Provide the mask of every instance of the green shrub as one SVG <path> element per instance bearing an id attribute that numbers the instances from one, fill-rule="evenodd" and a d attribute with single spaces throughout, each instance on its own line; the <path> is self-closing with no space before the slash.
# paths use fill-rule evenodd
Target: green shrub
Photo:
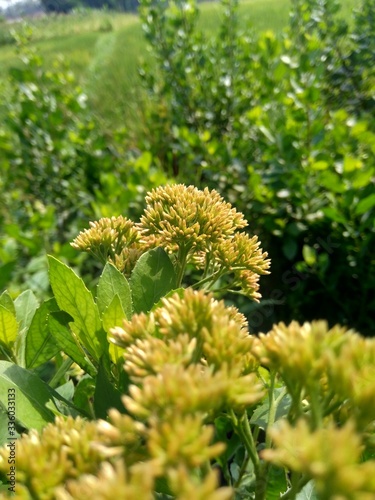
<path id="1" fill-rule="evenodd" d="M 374 123 L 371 110 L 374 102 L 374 66 L 371 62 L 374 41 L 373 0 L 366 0 L 350 26 L 338 17 L 338 4 L 333 0 L 297 0 L 293 2 L 290 29 L 279 39 L 270 31 L 254 37 L 239 33 L 236 21 L 236 1 L 225 1 L 226 10 L 218 36 L 211 42 L 196 27 L 198 12 L 195 2 L 154 2 L 142 0 L 140 13 L 156 64 L 142 71 L 150 99 L 146 120 L 152 133 L 144 138 L 143 147 L 150 151 L 166 172 L 180 180 L 215 187 L 231 201 L 236 203 L 251 221 L 251 227 L 266 242 L 274 263 L 272 284 L 264 295 L 268 300 L 252 315 L 254 328 L 268 328 L 275 319 L 311 319 L 315 316 L 325 317 L 332 323 L 339 322 L 357 327 L 369 335 L 375 327 L 369 313 L 375 304 L 373 291 L 375 280 L 373 260 L 375 202 L 373 188 L 375 170 Z"/>
<path id="2" fill-rule="evenodd" d="M 126 151 L 126 132 L 118 130 L 109 135 L 103 132 L 93 114 L 87 107 L 86 96 L 77 83 L 73 74 L 63 61 L 55 61 L 52 68 L 46 68 L 38 55 L 24 45 L 25 39 L 19 39 L 22 65 L 9 71 L 11 95 L 4 106 L 4 120 L 0 132 L 0 163 L 3 174 L 0 187 L 2 195 L 1 203 L 3 207 L 0 222 L 2 228 L 0 261 L 3 271 L 0 287 L 5 287 L 12 275 L 16 293 L 21 284 L 43 294 L 48 286 L 46 253 L 53 250 L 68 260 L 75 257 L 65 243 L 87 219 L 113 214 L 127 213 L 134 216 L 139 215 L 147 189 L 166 180 L 154 169 L 147 155 Z M 31 273 L 31 281 L 25 281 L 24 268 Z M 75 258 L 71 263 L 80 264 Z M 32 274 L 41 272 L 36 278 Z"/>

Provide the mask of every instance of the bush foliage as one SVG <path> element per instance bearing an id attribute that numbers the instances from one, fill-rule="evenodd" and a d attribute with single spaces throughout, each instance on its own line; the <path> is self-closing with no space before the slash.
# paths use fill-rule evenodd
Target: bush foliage
<path id="1" fill-rule="evenodd" d="M 321 317 L 355 326 L 370 334 L 374 326 L 367 312 L 374 307 L 374 214 L 375 133 L 373 117 L 375 79 L 374 66 L 370 61 L 375 37 L 373 18 L 375 6 L 373 0 L 365 0 L 350 26 L 338 16 L 339 7 L 336 1 L 294 0 L 289 28 L 280 39 L 271 32 L 265 32 L 259 38 L 239 33 L 236 20 L 237 2 L 228 0 L 221 28 L 214 40 L 206 39 L 196 24 L 198 12 L 195 2 L 154 2 L 142 0 L 140 12 L 157 67 L 142 73 L 152 104 L 146 118 L 151 135 L 145 138 L 144 145 L 169 175 L 185 182 L 202 183 L 216 188 L 243 211 L 251 222 L 252 229 L 264 240 L 274 263 L 272 288 L 264 295 L 272 301 L 253 315 L 253 326 L 264 328 L 281 313 L 284 320 Z"/>

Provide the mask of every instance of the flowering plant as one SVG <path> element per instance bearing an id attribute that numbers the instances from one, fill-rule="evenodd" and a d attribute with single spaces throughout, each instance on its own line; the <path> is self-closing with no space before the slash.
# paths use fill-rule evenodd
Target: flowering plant
<path id="1" fill-rule="evenodd" d="M 257 239 L 242 231 L 247 224 L 242 215 L 214 191 L 176 185 L 157 188 L 146 197 L 147 207 L 138 224 L 122 217 L 100 219 L 75 238 L 73 246 L 98 258 L 104 266 L 94 297 L 77 275 L 63 263 L 50 256 L 50 280 L 54 298 L 39 306 L 28 292 L 14 301 L 5 293 L 0 298 L 0 315 L 9 328 L 0 331 L 2 350 L 8 361 L 0 361 L 0 402 L 5 405 L 5 383 L 15 388 L 18 408 L 16 427 L 20 435 L 17 441 L 17 483 L 14 491 L 19 498 L 37 498 L 62 500 L 116 497 L 130 499 L 166 498 L 214 500 L 235 499 L 372 499 L 375 494 L 374 430 L 375 426 L 375 341 L 338 326 L 331 328 L 325 322 L 278 324 L 267 334 L 251 335 L 245 316 L 222 300 L 226 291 L 241 293 L 254 300 L 259 300 L 259 276 L 267 274 L 270 264 Z M 6 487 L 8 451 L 5 445 L 0 451 L 0 475 Z M 55 371 L 47 384 L 35 374 L 53 360 Z"/>

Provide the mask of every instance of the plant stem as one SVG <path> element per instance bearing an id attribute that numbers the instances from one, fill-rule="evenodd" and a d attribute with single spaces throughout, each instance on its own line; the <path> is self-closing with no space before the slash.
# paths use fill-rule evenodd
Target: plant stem
<path id="1" fill-rule="evenodd" d="M 177 271 L 176 286 L 177 288 L 181 287 L 182 281 L 186 268 L 187 262 L 187 258 L 189 251 L 190 250 L 183 245 L 182 244 L 179 248 L 178 252 L 177 261 Z"/>
<path id="2" fill-rule="evenodd" d="M 60 366 L 55 374 L 49 383 L 50 387 L 55 388 L 58 386 L 61 379 L 65 374 L 71 366 L 73 364 L 73 360 L 70 358 L 66 358 L 63 362 L 61 366 Z"/>
<path id="3" fill-rule="evenodd" d="M 322 421 L 322 416 L 321 407 L 317 392 L 315 387 L 314 386 L 310 392 L 310 402 L 311 416 L 312 430 L 314 430 L 320 427 L 321 427 Z"/>

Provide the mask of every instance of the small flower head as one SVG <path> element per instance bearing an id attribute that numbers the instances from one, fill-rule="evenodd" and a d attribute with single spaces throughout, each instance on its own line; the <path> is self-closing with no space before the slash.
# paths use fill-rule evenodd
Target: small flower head
<path id="1" fill-rule="evenodd" d="M 375 339 L 371 338 L 366 339 L 356 335 L 352 335 L 350 341 L 346 342 L 340 352 L 340 356 L 327 355 L 328 373 L 328 377 L 330 385 L 335 392 L 345 403 L 345 408 L 356 420 L 358 428 L 364 429 L 370 424 L 374 425 L 375 417 Z"/>
<path id="2" fill-rule="evenodd" d="M 218 456 L 224 451 L 225 447 L 224 443 L 219 443 L 211 444 L 213 439 L 214 430 L 212 426 L 204 425 L 204 421 L 202 415 L 198 414 L 181 416 L 178 413 L 165 420 L 160 420 L 156 418 L 150 418 L 150 427 L 148 431 L 148 448 L 151 457 L 159 463 L 164 468 L 170 466 L 174 467 L 183 464 L 188 468 L 193 469 L 201 466 L 208 461 Z"/>
<path id="3" fill-rule="evenodd" d="M 153 500 L 154 496 L 154 471 L 151 463 L 147 463 L 139 464 L 131 469 L 127 469 L 122 461 L 117 461 L 114 466 L 106 461 L 102 465 L 98 475 L 84 475 L 76 480 L 70 480 L 67 484 L 65 488 L 59 488 L 56 492 L 56 500 L 111 500 L 115 499 L 138 500 Z"/>
<path id="4" fill-rule="evenodd" d="M 144 339 L 139 339 L 127 349 L 124 355 L 125 361 L 125 369 L 134 381 L 140 380 L 148 375 L 158 374 L 164 366 L 172 364 L 173 365 L 187 366 L 193 363 L 194 355 L 196 348 L 196 339 L 190 339 L 188 335 L 183 334 L 174 339 L 170 339 L 164 340 L 159 338 L 151 337 Z"/>
<path id="5" fill-rule="evenodd" d="M 139 226 L 144 238 L 152 237 L 155 244 L 164 248 L 170 252 L 175 252 L 182 248 L 195 252 L 206 251 L 210 246 L 234 234 L 235 230 L 247 226 L 242 214 L 238 212 L 215 191 L 209 191 L 207 187 L 202 191 L 192 186 L 187 187 L 180 184 L 163 186 L 152 190 L 146 197 L 147 206 Z"/>
<path id="6" fill-rule="evenodd" d="M 104 264 L 109 260 L 115 265 L 120 265 L 125 268 L 129 265 L 128 260 L 134 260 L 134 255 L 138 255 L 141 250 L 139 242 L 140 238 L 140 234 L 132 221 L 122 216 L 117 217 L 103 218 L 94 222 L 90 222 L 90 228 L 83 231 L 74 240 L 71 245 L 78 250 L 88 252 L 95 256 L 98 260 Z"/>
<path id="7" fill-rule="evenodd" d="M 312 433 L 306 421 L 301 419 L 294 428 L 285 421 L 281 421 L 270 431 L 274 444 L 275 449 L 267 449 L 262 452 L 262 458 L 279 466 L 285 467 L 292 471 L 299 472 L 314 480 L 319 497 L 324 499 L 339 498 L 351 500 L 355 500 L 367 494 L 375 495 L 375 484 L 373 480 L 375 473 L 375 462 L 360 463 L 361 455 L 363 449 L 360 436 L 355 432 L 353 422 L 348 422 L 343 428 L 337 428 L 332 425 L 318 429 Z"/>
<path id="8" fill-rule="evenodd" d="M 325 321 L 317 321 L 301 325 L 294 321 L 288 326 L 283 323 L 276 324 L 268 334 L 260 334 L 258 339 L 254 343 L 252 351 L 262 365 L 279 372 L 288 388 L 289 392 L 299 398 L 301 394 L 301 390 L 319 385 L 326 376 L 327 366 L 326 354 L 331 351 L 335 357 L 349 337 L 345 329 L 338 326 L 330 329 Z"/>
<path id="9" fill-rule="evenodd" d="M 200 479 L 190 474 L 188 469 L 182 465 L 181 466 L 169 470 L 168 475 L 169 485 L 174 495 L 180 500 L 230 500 L 234 498 L 234 491 L 228 487 L 218 488 L 219 483 L 217 474 L 212 469 L 204 479 Z"/>
<path id="10" fill-rule="evenodd" d="M 74 419 L 70 416 L 66 419 L 58 417 L 54 424 L 48 424 L 40 434 L 33 430 L 19 438 L 16 445 L 17 463 L 17 477 L 16 494 L 24 491 L 26 485 L 39 498 L 53 499 L 55 488 L 69 479 L 85 473 L 95 473 L 104 456 L 92 446 L 92 442 L 98 437 L 96 422 L 87 422 L 79 418 Z M 0 471 L 6 474 L 9 470 L 8 460 L 10 451 L 4 447 L 0 452 Z"/>
<path id="11" fill-rule="evenodd" d="M 236 233 L 233 237 L 220 242 L 215 248 L 214 252 L 216 265 L 221 269 L 227 271 L 232 278 L 233 281 L 231 285 L 232 289 L 239 288 L 243 294 L 257 301 L 262 296 L 258 293 L 259 285 L 259 275 L 269 274 L 270 261 L 267 257 L 267 252 L 263 252 L 260 246 L 257 236 L 251 237 L 244 233 Z"/>
<path id="12" fill-rule="evenodd" d="M 209 368 L 198 364 L 185 367 L 177 365 L 166 365 L 155 375 L 151 375 L 144 378 L 140 386 L 132 385 L 129 390 L 130 396 L 124 396 L 124 402 L 127 410 L 137 418 L 146 419 L 153 417 L 168 419 L 175 414 L 184 415 L 199 413 L 208 418 L 212 418 L 224 409 L 232 408 L 236 411 L 253 405 L 261 400 L 264 395 L 264 391 L 255 374 L 250 374 L 243 376 L 236 376 L 224 370 L 214 373 Z"/>

